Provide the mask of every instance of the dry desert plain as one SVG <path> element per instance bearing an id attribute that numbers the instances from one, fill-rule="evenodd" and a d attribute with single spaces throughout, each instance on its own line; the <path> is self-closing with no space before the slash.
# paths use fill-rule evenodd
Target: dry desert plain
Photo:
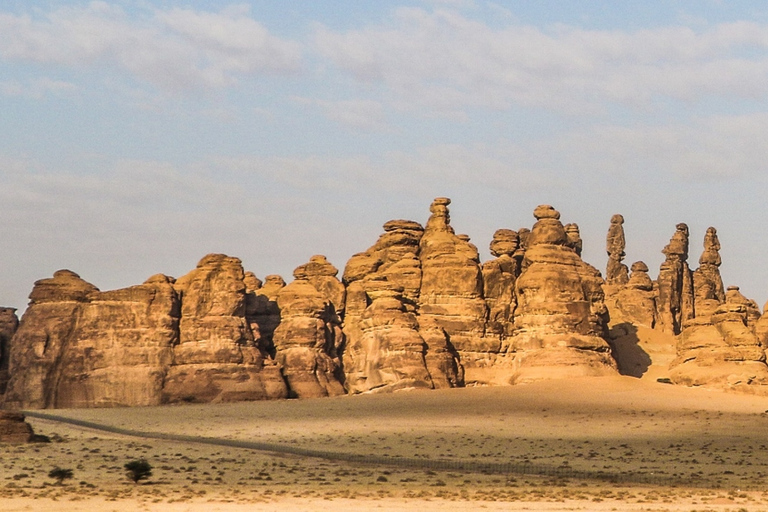
<path id="1" fill-rule="evenodd" d="M 629 376 L 548 381 L 511 387 L 485 387 L 288 401 L 134 408 L 45 411 L 63 416 L 129 430 L 262 443 L 369 458 L 367 462 L 333 460 L 196 442 L 122 435 L 39 418 L 28 418 L 38 433 L 52 437 L 51 444 L 0 445 L 0 511 L 302 511 L 412 510 L 667 511 L 768 511 L 768 398 L 675 386 L 657 382 L 669 357 L 646 337 L 639 345 L 661 365 L 648 368 L 641 379 Z M 137 485 L 126 479 L 123 464 L 145 457 L 153 466 L 152 478 Z M 57 486 L 47 475 L 54 466 L 73 469 L 74 477 Z M 465 461 L 464 467 L 451 468 L 433 461 Z"/>

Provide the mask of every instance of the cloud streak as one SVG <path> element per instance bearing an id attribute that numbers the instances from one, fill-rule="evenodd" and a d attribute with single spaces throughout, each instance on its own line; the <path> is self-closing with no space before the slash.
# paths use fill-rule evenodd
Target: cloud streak
<path id="1" fill-rule="evenodd" d="M 182 91 L 192 88 L 219 88 L 236 84 L 239 76 L 262 73 L 293 73 L 301 66 L 301 49 L 299 43 L 275 37 L 244 10 L 231 9 L 218 12 L 207 12 L 176 8 L 165 10 L 140 11 L 140 15 L 131 16 L 119 7 L 98 0 L 82 7 L 60 7 L 37 15 L 0 13 L 0 59 L 7 61 L 24 61 L 75 69 L 111 67 L 120 70 L 135 79 L 169 91 Z"/>
<path id="2" fill-rule="evenodd" d="M 456 11 L 440 9 L 430 11 L 414 8 L 400 8 L 388 23 L 342 32 L 320 27 L 314 39 L 320 54 L 360 83 L 385 83 L 397 100 L 409 103 L 413 110 L 424 105 L 437 109 L 453 106 L 507 109 L 515 105 L 547 108 L 569 113 L 600 112 L 606 108 L 606 102 L 642 109 L 659 98 L 696 102 L 710 96 L 749 98 L 765 98 L 768 94 L 768 26 L 746 21 L 720 24 L 698 31 L 682 26 L 654 28 L 629 32 L 602 30 L 583 30 L 566 24 L 543 28 L 515 24 L 495 29 L 482 22 L 466 18 Z"/>

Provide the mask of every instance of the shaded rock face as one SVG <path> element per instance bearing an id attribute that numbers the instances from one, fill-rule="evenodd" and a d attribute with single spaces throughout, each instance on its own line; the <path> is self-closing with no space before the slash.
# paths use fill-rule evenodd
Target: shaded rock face
<path id="1" fill-rule="evenodd" d="M 699 260 L 699 268 L 693 273 L 694 307 L 696 316 L 712 314 L 712 310 L 725 301 L 725 290 L 719 270 L 722 261 L 719 253 L 720 245 L 715 227 L 709 227 L 706 233 L 704 241 L 704 250 Z"/>
<path id="2" fill-rule="evenodd" d="M 278 362 L 293 397 L 309 397 L 336 396 L 344 393 L 342 368 L 338 354 L 343 344 L 341 321 L 338 311 L 343 310 L 347 297 L 343 286 L 334 276 L 339 272 L 321 256 L 313 256 L 309 263 L 298 267 L 294 272 L 295 280 L 277 292 L 277 303 L 280 310 L 281 320 L 274 332 L 273 339 Z"/>
<path id="3" fill-rule="evenodd" d="M 38 281 L 30 296 L 31 302 L 12 341 L 10 365 L 11 377 L 4 400 L 5 408 L 96 407 L 150 405 L 179 401 L 205 402 L 286 397 L 287 390 L 276 365 L 268 364 L 260 350 L 254 344 L 244 317 L 244 288 L 239 260 L 211 254 L 201 261 L 197 269 L 177 282 L 164 275 L 153 276 L 141 285 L 103 293 L 70 271 L 57 271 L 53 278 Z"/>
<path id="4" fill-rule="evenodd" d="M 0 396 L 4 395 L 9 377 L 9 372 L 10 342 L 18 327 L 19 322 L 15 308 L 0 307 Z"/>
<path id="5" fill-rule="evenodd" d="M 264 347 L 255 340 L 246 312 L 248 293 L 241 261 L 221 254 L 210 254 L 203 258 L 194 270 L 177 280 L 174 285 L 180 299 L 179 337 L 173 346 L 173 359 L 167 374 L 163 391 L 163 402 L 214 402 L 281 398 L 287 396 L 287 389 L 277 366 L 268 356 Z"/>
<path id="6" fill-rule="evenodd" d="M 512 377 L 512 382 L 523 382 L 559 376 L 576 376 L 617 374 L 616 365 L 610 355 L 610 348 L 605 340 L 607 315 L 602 288 L 603 281 L 596 269 L 582 261 L 570 244 L 558 212 L 550 206 L 543 205 L 536 208 L 534 215 L 537 220 L 528 239 L 525 254 L 525 268 L 516 283 L 517 307 L 514 313 L 515 331 L 511 341 L 511 349 L 515 354 L 517 370 Z"/>
<path id="7" fill-rule="evenodd" d="M 732 389 L 743 389 L 750 384 L 749 391 L 768 395 L 768 389 L 763 388 L 768 382 L 768 368 L 764 351 L 757 333 L 760 313 L 755 303 L 742 295 L 737 286 L 728 287 L 724 303 L 720 304 L 708 315 L 700 314 L 688 322 L 678 340 L 678 357 L 670 366 L 670 378 L 674 383 L 688 385 L 702 385 Z"/>
<path id="8" fill-rule="evenodd" d="M 255 344 L 274 358 L 275 352 L 273 340 L 274 331 L 280 323 L 280 312 L 277 302 L 277 294 L 286 284 L 282 277 L 278 275 L 267 275 L 264 284 L 248 271 L 245 276 L 246 292 L 246 319 L 250 326 L 254 339 Z"/>
<path id="9" fill-rule="evenodd" d="M 0 411 L 0 443 L 18 444 L 31 442 L 34 438 L 34 433 L 32 427 L 25 421 L 25 417 L 22 413 L 7 411 Z"/>
<path id="10" fill-rule="evenodd" d="M 490 253 L 497 258 L 486 262 L 482 266 L 483 290 L 488 312 L 486 331 L 486 335 L 496 335 L 502 337 L 510 336 L 515 326 L 511 321 L 512 315 L 516 305 L 515 290 L 515 282 L 519 274 L 519 263 L 514 257 L 519 248 L 519 238 L 517 232 L 507 229 L 501 229 L 496 231 L 490 245 Z"/>
<path id="11" fill-rule="evenodd" d="M 608 254 L 608 262 L 606 272 L 606 283 L 609 285 L 622 285 L 627 283 L 629 279 L 628 270 L 626 266 L 622 262 L 625 256 L 626 239 L 623 226 L 624 222 L 623 216 L 619 214 L 612 215 L 610 227 L 606 239 L 606 250 Z"/>
<path id="12" fill-rule="evenodd" d="M 692 274 L 687 262 L 689 246 L 689 233 L 687 224 L 681 223 L 676 226 L 676 231 L 669 243 L 662 252 L 666 255 L 666 260 L 662 263 L 657 281 L 658 285 L 658 299 L 657 303 L 659 316 L 658 320 L 662 330 L 675 334 L 679 334 L 684 323 L 694 317 L 694 299 Z"/>

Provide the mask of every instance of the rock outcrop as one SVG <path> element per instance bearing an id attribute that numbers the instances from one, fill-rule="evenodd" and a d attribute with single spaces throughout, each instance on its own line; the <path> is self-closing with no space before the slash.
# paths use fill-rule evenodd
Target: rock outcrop
<path id="1" fill-rule="evenodd" d="M 4 399 L 4 408 L 12 409 L 58 407 L 58 379 L 67 369 L 61 367 L 61 359 L 68 347 L 83 308 L 89 301 L 89 295 L 99 290 L 74 273 L 68 270 L 59 270 L 50 278 L 37 281 L 30 295 L 30 303 L 12 340 L 9 364 L 10 378 Z"/>
<path id="2" fill-rule="evenodd" d="M 10 364 L 11 377 L 4 400 L 5 408 L 100 407 L 150 405 L 180 401 L 202 402 L 280 398 L 288 394 L 277 365 L 269 361 L 254 343 L 244 316 L 245 287 L 239 260 L 221 255 L 209 255 L 200 262 L 197 269 L 178 281 L 160 274 L 150 277 L 144 284 L 103 293 L 67 269 L 56 272 L 53 278 L 38 281 L 30 296 L 31 302 L 13 339 Z"/>
<path id="3" fill-rule="evenodd" d="M 9 377 L 8 369 L 10 353 L 10 342 L 18 327 L 19 322 L 15 308 L 4 307 L 0 307 L 0 396 L 4 395 Z"/>
<path id="4" fill-rule="evenodd" d="M 670 366 L 670 379 L 677 384 L 697 386 L 701 385 L 731 389 L 738 389 L 755 393 L 768 394 L 768 368 L 764 349 L 761 344 L 755 327 L 761 314 L 755 303 L 742 295 L 737 286 L 730 286 L 727 291 L 724 303 L 717 305 L 709 315 L 699 314 L 687 323 L 678 340 L 678 357 Z"/>
<path id="5" fill-rule="evenodd" d="M 30 424 L 26 422 L 24 414 L 18 412 L 6 411 L 0 411 L 0 443 L 17 444 L 27 443 L 33 441 L 35 437 L 33 430 Z"/>
<path id="6" fill-rule="evenodd" d="M 469 382 L 485 382 L 484 369 L 493 365 L 502 347 L 500 337 L 485 337 L 485 322 L 487 314 L 487 306 L 483 296 L 483 281 L 477 248 L 469 242 L 468 237 L 457 236 L 450 224 L 449 198 L 436 198 L 430 206 L 431 215 L 420 243 L 419 257 L 421 262 L 422 278 L 419 299 L 419 324 L 422 335 L 429 345 L 429 351 L 445 355 L 444 366 L 452 366 L 448 361 L 454 353 L 458 354 L 457 369 L 462 364 L 464 372 L 463 379 Z M 462 374 L 448 380 L 461 384 Z"/>
<path id="7" fill-rule="evenodd" d="M 605 301 L 608 308 L 612 326 L 623 323 L 650 328 L 655 328 L 657 315 L 656 296 L 653 282 L 648 274 L 648 267 L 644 262 L 639 261 L 632 264 L 630 277 L 625 285 L 606 285 L 604 288 L 606 296 Z"/>
<path id="8" fill-rule="evenodd" d="M 676 226 L 676 231 L 669 243 L 662 252 L 666 256 L 666 260 L 662 263 L 657 281 L 658 285 L 658 298 L 657 305 L 659 314 L 658 318 L 661 329 L 674 334 L 679 334 L 684 323 L 694 317 L 694 299 L 692 274 L 687 262 L 689 246 L 689 233 L 687 224 L 681 223 Z"/>
<path id="9" fill-rule="evenodd" d="M 425 227 L 411 220 L 390 220 L 374 245 L 349 259 L 340 282 L 337 268 L 321 255 L 296 268 L 290 285 L 276 274 L 261 279 L 244 269 L 239 259 L 220 254 L 206 255 L 191 272 L 177 280 L 159 273 L 140 285 L 103 292 L 66 269 L 35 283 L 27 310 L 19 323 L 12 308 L 0 308 L 0 394 L 4 408 L 93 407 L 333 396 L 345 393 L 384 392 L 410 388 L 442 388 L 466 385 L 506 385 L 545 379 L 616 374 L 618 360 L 622 373 L 639 377 L 647 371 L 680 384 L 712 386 L 768 394 L 768 367 L 765 352 L 768 342 L 768 318 L 734 286 L 724 291 L 717 230 L 708 228 L 698 269 L 692 273 L 688 265 L 689 227 L 680 223 L 666 248 L 658 279 L 653 282 L 643 261 L 633 263 L 630 274 L 625 263 L 624 217 L 614 214 L 606 239 L 607 279 L 581 258 L 582 240 L 577 223 L 561 224 L 559 212 L 547 204 L 535 208 L 533 229 L 497 229 L 489 246 L 493 258 L 481 264 L 478 251 L 467 235 L 455 233 L 450 221 L 448 198 L 435 198 Z M 650 354 L 663 358 L 664 370 L 651 365 Z"/>
<path id="10" fill-rule="evenodd" d="M 338 354 L 343 342 L 343 337 L 337 308 L 344 308 L 345 292 L 330 282 L 329 277 L 334 279 L 338 271 L 321 256 L 314 256 L 309 263 L 298 267 L 294 272 L 295 280 L 277 292 L 277 303 L 280 310 L 281 320 L 274 332 L 273 339 L 277 359 L 292 396 L 307 397 L 337 396 L 344 393 L 343 374 Z"/>
<path id="11" fill-rule="evenodd" d="M 494 335 L 504 337 L 510 336 L 515 326 L 511 320 L 516 305 L 515 292 L 515 282 L 519 274 L 519 263 L 514 257 L 519 248 L 519 241 L 518 234 L 514 231 L 506 229 L 500 229 L 495 232 L 490 245 L 490 253 L 497 258 L 485 262 L 482 266 L 483 289 L 488 312 L 486 327 L 486 335 Z"/>
<path id="12" fill-rule="evenodd" d="M 256 342 L 250 324 L 246 317 L 247 290 L 244 271 L 240 260 L 221 254 L 210 254 L 203 258 L 194 270 L 177 280 L 174 285 L 180 299 L 179 336 L 173 345 L 172 359 L 162 392 L 162 402 L 215 402 L 283 398 L 287 396 L 287 390 L 279 368 L 269 357 L 265 349 Z"/>
<path id="13" fill-rule="evenodd" d="M 611 219 L 611 223 L 606 240 L 606 248 L 608 255 L 608 262 L 606 272 L 606 283 L 609 285 L 623 285 L 627 283 L 629 279 L 628 270 L 626 265 L 622 263 L 625 256 L 626 241 L 623 226 L 624 220 L 623 216 L 619 214 L 614 214 Z"/>
<path id="14" fill-rule="evenodd" d="M 725 291 L 719 268 L 722 262 L 719 252 L 720 246 L 715 227 L 709 227 L 706 233 L 704 241 L 704 250 L 699 260 L 699 267 L 693 274 L 694 306 L 696 316 L 712 315 L 713 309 L 725 301 Z"/>
<path id="15" fill-rule="evenodd" d="M 610 347 L 605 340 L 607 315 L 602 288 L 603 281 L 598 270 L 582 261 L 570 243 L 557 211 L 547 204 L 535 208 L 534 216 L 537 220 L 527 241 L 524 270 L 516 282 L 517 307 L 514 314 L 515 333 L 511 341 L 511 349 L 515 354 L 517 370 L 510 381 L 516 383 L 556 377 L 617 374 L 616 365 L 610 354 Z"/>
<path id="16" fill-rule="evenodd" d="M 445 332 L 435 324 L 421 326 L 416 316 L 422 280 L 422 270 L 419 255 L 424 228 L 416 222 L 405 220 L 393 220 L 384 224 L 384 232 L 375 244 L 365 252 L 354 255 L 347 264 L 343 279 L 347 287 L 347 308 L 344 323 L 346 342 L 344 353 L 344 367 L 348 392 L 387 391 L 409 387 L 448 387 L 458 385 L 460 371 L 453 352 L 449 348 Z"/>

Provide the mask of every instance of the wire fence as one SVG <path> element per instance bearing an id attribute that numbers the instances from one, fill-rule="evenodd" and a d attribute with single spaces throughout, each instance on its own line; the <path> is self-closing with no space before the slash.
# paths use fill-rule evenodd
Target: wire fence
<path id="1" fill-rule="evenodd" d="M 649 472 L 589 470 L 573 468 L 567 465 L 557 466 L 527 462 L 490 462 L 462 460 L 434 459 L 339 452 L 312 449 L 284 444 L 187 435 L 127 429 L 68 417 L 33 411 L 22 411 L 29 417 L 59 422 L 96 430 L 133 437 L 176 441 L 253 450 L 278 454 L 315 458 L 331 461 L 358 464 L 386 466 L 423 470 L 465 472 L 486 474 L 551 477 L 557 479 L 591 480 L 619 484 L 642 484 L 651 486 L 720 488 L 723 484 L 722 480 L 703 479 L 697 476 L 687 477 Z M 747 481 L 738 487 L 745 490 L 753 487 Z"/>

